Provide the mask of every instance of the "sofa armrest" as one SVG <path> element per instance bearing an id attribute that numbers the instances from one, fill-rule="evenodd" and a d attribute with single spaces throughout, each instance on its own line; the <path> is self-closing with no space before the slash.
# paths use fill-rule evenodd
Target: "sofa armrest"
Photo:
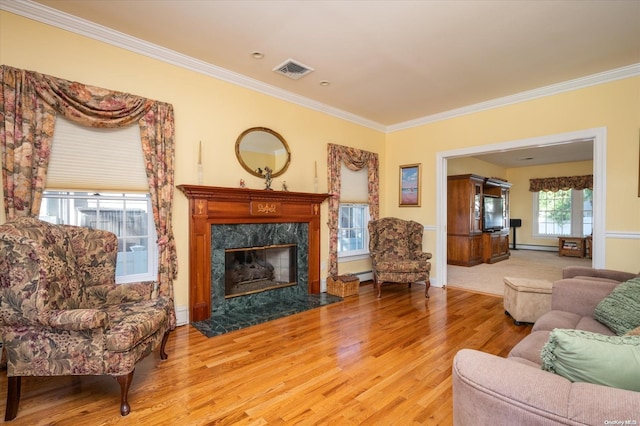
<path id="1" fill-rule="evenodd" d="M 109 328 L 109 319 L 107 313 L 101 310 L 93 309 L 72 309 L 70 310 L 49 311 L 45 313 L 44 323 L 49 326 L 56 329 L 65 330 L 88 330 L 100 328 Z"/>
<path id="2" fill-rule="evenodd" d="M 606 280 L 599 281 L 591 279 L 571 278 L 557 281 L 553 284 L 552 294 L 551 309 L 554 310 L 564 311 L 586 316 L 592 317 L 596 307 L 600 301 L 610 294 L 619 283 L 614 281 Z"/>
<path id="3" fill-rule="evenodd" d="M 569 266 L 562 269 L 563 278 L 573 278 L 582 276 L 586 277 L 603 278 L 616 281 L 621 282 L 637 277 L 638 274 L 620 271 L 604 269 L 599 269 L 581 266 Z"/>
<path id="4" fill-rule="evenodd" d="M 593 425 L 604 425 L 606 420 L 616 419 L 640 421 L 637 409 L 640 404 L 640 393 L 603 386 L 583 383 L 573 383 L 558 375 L 512 360 L 469 349 L 463 349 L 457 353 L 453 361 L 453 407 L 454 425 L 460 426 L 473 424 L 484 425 L 496 424 L 501 425 L 523 424 L 530 425 L 582 424 Z"/>

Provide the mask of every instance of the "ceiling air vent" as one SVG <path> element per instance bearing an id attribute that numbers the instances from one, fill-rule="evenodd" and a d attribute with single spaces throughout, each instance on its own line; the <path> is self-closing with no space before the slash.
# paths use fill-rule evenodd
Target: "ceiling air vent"
<path id="1" fill-rule="evenodd" d="M 272 70 L 293 80 L 297 80 L 311 72 L 315 70 L 307 66 L 291 59 L 289 59 L 284 62 Z"/>

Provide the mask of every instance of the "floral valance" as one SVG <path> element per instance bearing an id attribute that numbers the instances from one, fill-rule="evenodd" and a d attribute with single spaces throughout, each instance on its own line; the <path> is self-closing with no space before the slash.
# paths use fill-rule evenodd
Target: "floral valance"
<path id="1" fill-rule="evenodd" d="M 580 176 L 553 177 L 545 178 L 538 178 L 530 179 L 530 186 L 529 191 L 534 192 L 547 191 L 556 192 L 560 190 L 566 190 L 573 189 L 578 190 L 593 189 L 593 175 L 584 175 Z"/>

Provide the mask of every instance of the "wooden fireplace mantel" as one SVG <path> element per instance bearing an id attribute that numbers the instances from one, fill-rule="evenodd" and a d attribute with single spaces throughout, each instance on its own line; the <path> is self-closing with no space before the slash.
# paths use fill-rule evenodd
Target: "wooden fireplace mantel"
<path id="1" fill-rule="evenodd" d="M 308 293 L 320 293 L 320 206 L 330 195 L 324 194 L 218 187 L 195 185 L 178 185 L 177 188 L 181 190 L 189 200 L 190 221 L 189 248 L 189 292 L 190 322 L 199 321 L 209 318 L 211 314 L 211 225 L 216 224 L 270 223 L 307 223 L 309 247 L 308 260 Z"/>

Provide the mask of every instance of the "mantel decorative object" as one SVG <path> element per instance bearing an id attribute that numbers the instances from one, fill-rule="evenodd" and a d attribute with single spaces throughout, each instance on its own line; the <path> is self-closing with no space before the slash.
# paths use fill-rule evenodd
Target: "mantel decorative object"
<path id="1" fill-rule="evenodd" d="M 260 168 L 256 169 L 258 173 L 265 178 L 265 190 L 272 190 L 271 186 L 272 180 L 272 174 L 273 170 L 267 166 L 265 166 L 264 169 Z"/>

